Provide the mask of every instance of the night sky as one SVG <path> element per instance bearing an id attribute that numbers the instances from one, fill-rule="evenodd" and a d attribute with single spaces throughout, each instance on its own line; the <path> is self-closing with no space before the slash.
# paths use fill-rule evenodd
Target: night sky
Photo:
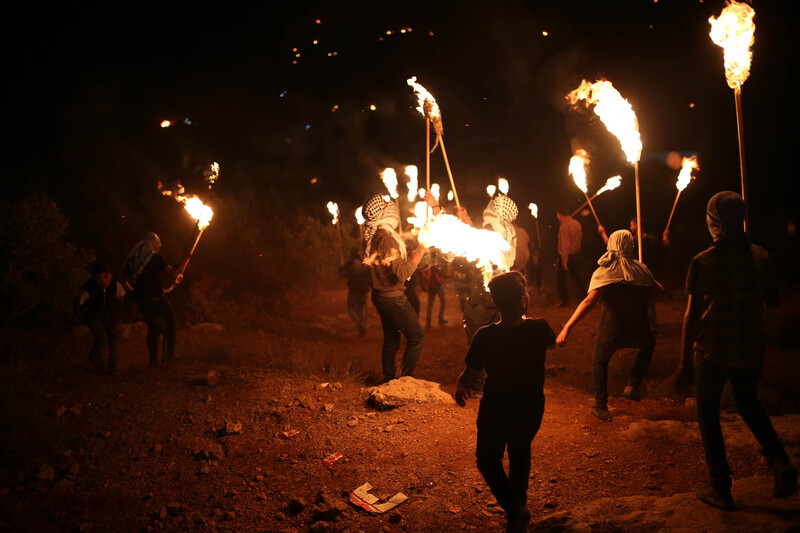
<path id="1" fill-rule="evenodd" d="M 708 17 L 720 13 L 721 1 L 624 2 L 285 2 L 279 7 L 173 6 L 146 9 L 137 4 L 119 5 L 82 3 L 19 7 L 5 16 L 5 125 L 12 138 L 4 160 L 7 200 L 45 191 L 80 225 L 93 201 L 119 205 L 118 212 L 140 204 L 159 180 L 168 184 L 180 179 L 191 193 L 212 160 L 221 163 L 220 193 L 234 196 L 248 190 L 269 190 L 323 218 L 325 201 L 334 200 L 348 210 L 382 188 L 378 176 L 383 167 L 417 164 L 424 182 L 424 121 L 406 79 L 414 75 L 436 98 L 442 110 L 447 150 L 462 203 L 477 213 L 487 199 L 483 189 L 502 175 L 510 181 L 510 194 L 522 208 L 537 201 L 543 222 L 553 221 L 556 204 L 579 205 L 582 196 L 565 172 L 574 146 L 582 146 L 591 153 L 590 194 L 614 174 L 622 173 L 623 186 L 595 203 L 606 227 L 617 229 L 634 213 L 633 174 L 614 138 L 589 113 L 570 110 L 563 97 L 583 80 L 609 79 L 637 111 L 644 148 L 640 165 L 645 228 L 660 234 L 674 200 L 677 172 L 664 164 L 667 152 L 698 153 L 701 170 L 682 196 L 674 224 L 702 224 L 705 201 L 718 189 L 740 190 L 734 95 L 725 82 L 721 49 L 710 41 Z M 754 233 L 765 236 L 798 214 L 796 102 L 791 92 L 798 51 L 784 3 L 756 2 L 756 40 L 751 74 L 743 89 L 746 155 Z M 434 181 L 449 189 L 440 151 L 432 155 Z M 174 123 L 169 129 L 158 126 L 166 118 Z"/>

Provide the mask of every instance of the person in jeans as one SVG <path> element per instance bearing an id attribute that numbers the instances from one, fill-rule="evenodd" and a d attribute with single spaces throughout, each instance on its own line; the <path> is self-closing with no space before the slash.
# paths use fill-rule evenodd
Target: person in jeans
<path id="1" fill-rule="evenodd" d="M 777 497 L 786 497 L 798 492 L 798 475 L 768 417 L 757 398 L 758 384 L 765 352 L 764 307 L 773 308 L 780 303 L 776 279 L 767 251 L 751 242 L 744 228 L 745 203 L 736 192 L 724 191 L 714 195 L 707 204 L 706 222 L 713 241 L 712 246 L 694 257 L 688 271 L 686 285 L 689 295 L 683 322 L 681 360 L 675 377 L 677 385 L 684 385 L 694 375 L 694 384 L 697 397 L 697 416 L 711 484 L 699 487 L 696 491 L 697 498 L 712 506 L 730 511 L 737 510 L 731 494 L 731 474 L 720 424 L 720 399 L 726 382 L 731 381 L 737 411 L 755 436 L 774 475 L 773 495 Z"/>
<path id="2" fill-rule="evenodd" d="M 521 273 L 513 271 L 495 277 L 488 283 L 491 296 L 501 315 L 500 321 L 480 328 L 472 340 L 465 358 L 465 367 L 457 382 L 456 401 L 461 406 L 465 405 L 481 372 L 485 369 L 486 379 L 477 419 L 477 437 L 476 456 L 478 468 L 497 501 L 508 517 L 508 531 L 524 532 L 531 516 L 526 507 L 528 482 L 531 465 L 531 443 L 541 425 L 545 400 L 543 391 L 546 349 L 554 344 L 554 333 L 544 318 L 530 319 L 525 316 L 528 300 L 525 279 Z M 508 476 L 504 470 L 502 460 L 506 448 L 508 455 Z"/>
<path id="3" fill-rule="evenodd" d="M 352 248 L 350 255 L 350 259 L 340 265 L 340 276 L 346 278 L 348 290 L 346 303 L 348 314 L 357 326 L 358 330 L 358 336 L 365 336 L 367 327 L 367 298 L 370 286 L 370 273 L 368 267 L 361 262 L 361 256 L 357 248 Z"/>
<path id="4" fill-rule="evenodd" d="M 405 283 L 415 271 L 426 251 L 421 242 L 409 256 L 403 240 L 396 231 L 401 219 L 395 203 L 385 201 L 379 193 L 369 198 L 362 206 L 362 214 L 364 218 L 364 237 L 362 242 L 364 261 L 370 268 L 372 293 L 371 299 L 380 317 L 384 336 L 381 355 L 384 383 L 396 378 L 396 356 L 401 344 L 401 334 L 405 336 L 407 342 L 403 357 L 400 376 L 413 376 L 424 342 L 424 333 L 416 313 L 405 295 Z"/>
<path id="5" fill-rule="evenodd" d="M 78 319 L 90 329 L 93 335 L 93 341 L 89 354 L 89 359 L 93 367 L 100 372 L 106 372 L 112 375 L 116 375 L 118 357 L 116 327 L 116 321 L 122 309 L 124 293 L 122 286 L 113 279 L 109 265 L 102 263 L 94 263 L 92 267 L 92 277 L 81 288 L 78 294 L 73 301 L 73 308 Z M 108 366 L 101 359 L 101 349 L 108 345 Z"/>
<path id="6" fill-rule="evenodd" d="M 436 299 L 438 298 L 440 302 L 438 321 L 439 325 L 443 325 L 448 322 L 444 317 L 446 303 L 446 299 L 443 284 L 444 277 L 438 266 L 434 263 L 422 273 L 423 284 L 428 295 L 427 304 L 426 325 L 427 329 L 431 327 L 433 307 Z"/>
<path id="7" fill-rule="evenodd" d="M 178 285 L 184 277 L 180 273 L 189 259 L 188 251 L 176 267 L 171 267 L 159 253 L 161 246 L 160 237 L 151 231 L 131 250 L 126 259 L 123 272 L 134 292 L 139 310 L 147 326 L 147 342 L 149 358 L 149 364 L 151 368 L 159 366 L 158 349 L 159 341 L 163 335 L 164 345 L 163 362 L 171 363 L 175 361 L 176 328 L 174 310 L 166 296 L 162 282 L 162 274 Z"/>
<path id="8" fill-rule="evenodd" d="M 607 251 L 598 261 L 599 266 L 592 275 L 587 296 L 579 305 L 558 336 L 556 343 L 564 347 L 571 329 L 591 311 L 597 303 L 602 302 L 600 325 L 592 364 L 595 395 L 595 405 L 590 412 L 600 420 L 609 421 L 613 418 L 608 410 L 608 399 L 607 382 L 609 361 L 612 355 L 622 348 L 639 348 L 634 366 L 622 395 L 629 400 L 640 401 L 639 386 L 651 360 L 655 346 L 655 337 L 650 327 L 648 315 L 648 303 L 651 298 L 663 296 L 663 287 L 654 278 L 646 266 L 634 259 L 634 236 L 627 230 L 618 230 L 609 237 Z"/>

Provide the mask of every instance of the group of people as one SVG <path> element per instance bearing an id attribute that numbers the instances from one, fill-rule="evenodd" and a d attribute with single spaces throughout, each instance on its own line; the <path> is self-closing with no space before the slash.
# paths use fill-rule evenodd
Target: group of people
<path id="1" fill-rule="evenodd" d="M 156 367 L 163 363 L 175 362 L 176 326 L 174 310 L 167 297 L 164 282 L 169 280 L 174 284 L 180 284 L 183 278 L 182 272 L 189 259 L 189 253 L 184 254 L 176 267 L 170 266 L 160 254 L 161 241 L 157 234 L 150 232 L 129 253 L 124 263 L 121 282 L 114 279 L 111 268 L 108 264 L 99 262 L 92 265 L 92 277 L 82 286 L 73 301 L 73 308 L 77 318 L 91 330 L 93 337 L 88 359 L 95 370 L 113 375 L 117 373 L 118 359 L 116 326 L 118 318 L 123 308 L 123 300 L 126 293 L 134 294 L 137 305 L 147 327 L 147 343 L 150 368 Z M 163 358 L 159 361 L 159 344 L 163 340 Z M 103 362 L 102 351 L 107 346 L 108 360 Z"/>
<path id="2" fill-rule="evenodd" d="M 457 381 L 456 402 L 463 407 L 468 397 L 480 398 L 476 455 L 478 468 L 508 518 L 508 531 L 524 531 L 530 517 L 526 504 L 532 441 L 541 424 L 544 408 L 544 364 L 547 347 L 566 345 L 570 332 L 600 303 L 600 324 L 592 361 L 595 401 L 590 413 L 604 422 L 613 420 L 608 407 L 607 375 L 610 358 L 621 348 L 635 348 L 639 351 L 622 397 L 640 402 L 640 385 L 652 357 L 656 342 L 652 317 L 653 300 L 665 292 L 648 267 L 636 259 L 636 239 L 630 230 L 618 230 L 608 236 L 599 228 L 608 245 L 589 281 L 587 294 L 557 336 L 544 318 L 526 318 L 529 296 L 526 278 L 518 271 L 519 238 L 514 222 L 518 208 L 507 195 L 496 195 L 483 212 L 483 227 L 500 233 L 511 246 L 505 259 L 512 271 L 491 278 L 486 291 L 479 271 L 461 275 L 459 291 L 468 346 L 464 370 Z M 737 409 L 756 437 L 774 474 L 773 495 L 784 498 L 797 492 L 797 474 L 756 394 L 765 348 L 763 307 L 777 306 L 778 294 L 767 251 L 751 242 L 744 229 L 745 203 L 738 194 L 726 190 L 710 198 L 705 219 L 714 244 L 691 260 L 686 284 L 689 298 L 683 324 L 681 362 L 673 378 L 677 387 L 694 381 L 699 426 L 711 483 L 697 489 L 697 498 L 710 505 L 730 511 L 737 509 L 730 492 L 731 477 L 720 426 L 720 400 L 725 383 L 731 381 Z M 384 382 L 397 377 L 396 358 L 403 335 L 407 341 L 399 375 L 413 376 L 425 338 L 416 312 L 404 295 L 404 285 L 425 258 L 426 247 L 420 242 L 411 254 L 397 231 L 400 221 L 396 205 L 375 194 L 363 206 L 362 267 L 369 276 L 373 303 L 381 320 L 384 336 L 381 355 Z M 572 276 L 578 287 L 584 287 L 574 258 L 580 250 L 581 225 L 561 209 L 557 271 L 560 305 L 567 305 L 567 276 Z M 441 209 L 432 197 L 426 199 L 436 216 Z M 472 224 L 464 208 L 456 214 L 465 223 Z M 507 449 L 509 461 L 508 475 L 503 468 L 502 459 Z"/>

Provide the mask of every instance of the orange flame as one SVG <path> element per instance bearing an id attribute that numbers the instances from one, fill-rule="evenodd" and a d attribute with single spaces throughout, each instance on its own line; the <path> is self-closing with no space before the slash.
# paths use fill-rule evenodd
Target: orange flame
<path id="1" fill-rule="evenodd" d="M 699 165 L 697 161 L 697 156 L 694 155 L 690 157 L 683 157 L 682 162 L 682 168 L 679 174 L 676 184 L 678 191 L 683 191 L 694 177 L 692 174 L 692 170 L 699 170 Z"/>
<path id="2" fill-rule="evenodd" d="M 365 220 L 362 213 L 362 209 L 363 208 L 359 207 L 355 210 L 355 217 L 358 224 L 358 225 L 362 225 L 366 221 Z"/>
<path id="3" fill-rule="evenodd" d="M 332 224 L 337 224 L 339 215 L 339 208 L 337 203 L 330 201 L 327 204 L 327 210 L 331 213 L 332 217 Z"/>
<path id="4" fill-rule="evenodd" d="M 501 193 L 506 194 L 508 194 L 509 189 L 509 185 L 508 180 L 502 177 L 498 177 L 498 189 Z"/>
<path id="5" fill-rule="evenodd" d="M 397 189 L 398 183 L 396 172 L 393 168 L 386 168 L 381 174 L 381 178 L 389 193 L 392 199 L 398 198 L 399 194 Z"/>
<path id="6" fill-rule="evenodd" d="M 497 190 L 497 187 L 493 184 L 491 184 L 486 187 L 486 191 L 489 196 L 493 197 Z"/>
<path id="7" fill-rule="evenodd" d="M 621 184 L 621 176 L 617 175 L 608 179 L 604 186 L 595 193 L 595 196 L 598 196 L 604 192 L 618 188 Z"/>
<path id="8" fill-rule="evenodd" d="M 584 100 L 587 106 L 594 104 L 594 113 L 599 117 L 606 127 L 619 141 L 629 163 L 634 164 L 640 159 L 642 148 L 641 138 L 638 129 L 638 119 L 629 102 L 622 97 L 609 81 L 601 80 L 591 85 L 587 80 L 583 80 L 580 86 L 566 96 L 571 105 L 576 105 L 578 101 Z"/>
<path id="9" fill-rule="evenodd" d="M 404 170 L 409 179 L 407 185 L 408 192 L 407 197 L 409 202 L 413 202 L 417 193 L 418 181 L 418 168 L 414 165 L 407 165 Z"/>
<path id="10" fill-rule="evenodd" d="M 213 215 L 213 210 L 208 206 L 204 204 L 200 198 L 195 195 L 183 195 L 184 189 L 178 182 L 178 188 L 176 193 L 170 190 L 162 189 L 162 185 L 159 181 L 158 187 L 162 195 L 172 197 L 178 202 L 184 205 L 184 209 L 197 221 L 197 225 L 200 230 L 204 230 L 209 225 Z"/>
<path id="11" fill-rule="evenodd" d="M 755 25 L 753 21 L 755 12 L 751 6 L 745 3 L 732 0 L 722 11 L 719 18 L 711 17 L 709 21 L 711 28 L 709 35 L 714 43 L 723 48 L 725 72 L 728 85 L 733 89 L 739 89 L 749 76 L 752 54 L 750 48 L 754 42 Z"/>
<path id="12" fill-rule="evenodd" d="M 570 159 L 569 168 L 569 174 L 572 176 L 575 183 L 582 192 L 587 193 L 588 189 L 586 181 L 586 175 L 585 168 L 589 162 L 588 155 L 584 149 L 578 149 L 575 155 Z"/>
<path id="13" fill-rule="evenodd" d="M 416 81 L 417 79 L 415 75 L 407 80 L 408 85 L 414 89 L 417 95 L 419 105 L 416 109 L 423 115 L 433 120 L 441 117 L 440 110 L 436 101 L 430 92 L 429 92 L 420 84 Z"/>
<path id="14" fill-rule="evenodd" d="M 533 203 L 530 203 L 529 206 L 531 213 L 534 218 L 538 218 L 538 208 L 537 204 Z"/>

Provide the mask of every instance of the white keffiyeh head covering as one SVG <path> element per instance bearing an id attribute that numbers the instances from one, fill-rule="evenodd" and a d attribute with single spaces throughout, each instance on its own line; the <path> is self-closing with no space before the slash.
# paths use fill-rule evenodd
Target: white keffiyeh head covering
<path id="1" fill-rule="evenodd" d="M 622 283 L 641 286 L 652 286 L 655 282 L 651 273 L 647 267 L 635 259 L 634 242 L 633 234 L 627 230 L 619 230 L 612 233 L 608 240 L 607 251 L 598 261 L 599 266 L 592 275 L 588 290 L 591 291 L 613 283 Z"/>
<path id="2" fill-rule="evenodd" d="M 158 253 L 161 247 L 161 241 L 157 234 L 150 232 L 133 248 L 126 258 L 125 262 L 133 276 L 135 281 L 155 253 Z"/>
<path id="3" fill-rule="evenodd" d="M 400 225 L 400 216 L 395 202 L 386 202 L 380 194 L 375 194 L 366 201 L 362 207 L 362 215 L 364 218 L 364 233 L 362 245 L 364 257 L 369 257 L 371 253 L 371 243 L 376 231 L 380 228 L 384 229 L 393 237 L 397 244 L 398 250 L 402 259 L 407 259 L 407 249 L 405 243 L 395 229 Z"/>
<path id="4" fill-rule="evenodd" d="M 498 194 L 490 200 L 483 213 L 483 223 L 484 227 L 488 226 L 494 231 L 500 234 L 510 245 L 510 249 L 505 253 L 508 269 L 513 265 L 516 257 L 516 249 L 517 245 L 516 230 L 512 223 L 517 217 L 518 213 L 518 209 L 514 201 L 506 195 L 502 194 Z"/>

